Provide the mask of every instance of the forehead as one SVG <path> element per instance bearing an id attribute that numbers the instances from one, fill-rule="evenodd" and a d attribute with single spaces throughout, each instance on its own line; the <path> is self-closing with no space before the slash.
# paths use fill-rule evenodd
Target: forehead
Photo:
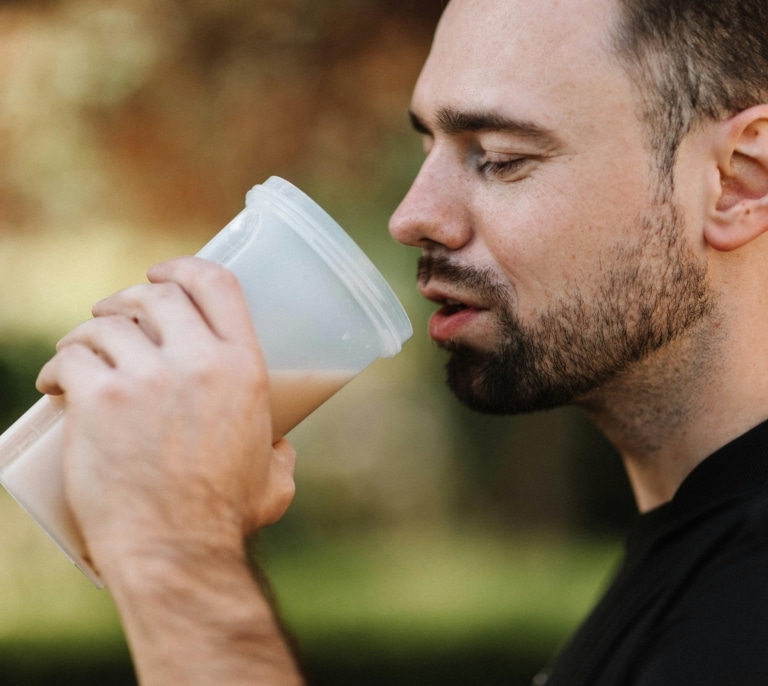
<path id="1" fill-rule="evenodd" d="M 513 106 L 515 115 L 553 125 L 559 117 L 567 117 L 571 108 L 610 103 L 612 94 L 627 99 L 629 87 L 628 79 L 611 54 L 611 29 L 616 11 L 614 0 L 451 0 L 439 24 L 430 53 L 416 87 L 413 105 L 416 112 L 425 116 L 435 108 L 473 109 L 507 111 Z"/>

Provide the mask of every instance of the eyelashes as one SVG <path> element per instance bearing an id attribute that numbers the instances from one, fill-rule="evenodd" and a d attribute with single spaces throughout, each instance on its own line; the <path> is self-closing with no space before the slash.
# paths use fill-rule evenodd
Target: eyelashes
<path id="1" fill-rule="evenodd" d="M 512 176 L 519 172 L 528 160 L 525 156 L 506 160 L 486 160 L 478 165 L 479 172 L 485 176 L 501 178 Z"/>

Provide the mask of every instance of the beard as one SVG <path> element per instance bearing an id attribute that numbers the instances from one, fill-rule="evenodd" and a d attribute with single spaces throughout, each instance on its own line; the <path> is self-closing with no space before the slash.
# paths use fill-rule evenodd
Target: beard
<path id="1" fill-rule="evenodd" d="M 709 288 L 706 267 L 684 242 L 681 219 L 673 204 L 656 207 L 656 212 L 639 220 L 640 234 L 635 226 L 629 235 L 642 235 L 636 243 L 612 246 L 598 263 L 605 267 L 592 275 L 583 289 L 574 283 L 531 324 L 524 324 L 516 313 L 512 296 L 492 272 L 456 264 L 450 258 L 437 254 L 427 254 L 419 260 L 419 280 L 424 283 L 436 275 L 445 283 L 459 284 L 481 297 L 497 315 L 500 332 L 499 342 L 492 350 L 479 350 L 453 340 L 439 344 L 451 354 L 447 367 L 447 383 L 459 400 L 476 411 L 493 414 L 516 414 L 548 409 L 572 403 L 684 334 L 713 312 L 714 297 Z"/>

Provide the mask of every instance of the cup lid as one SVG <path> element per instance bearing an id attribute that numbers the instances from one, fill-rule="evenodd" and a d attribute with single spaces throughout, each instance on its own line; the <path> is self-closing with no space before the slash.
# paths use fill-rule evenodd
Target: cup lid
<path id="1" fill-rule="evenodd" d="M 381 357 L 392 357 L 399 353 L 404 342 L 412 336 L 413 329 L 405 311 L 394 292 L 379 271 L 361 249 L 330 215 L 301 190 L 286 180 L 273 175 L 265 183 L 254 186 L 246 195 L 246 206 L 266 201 L 288 218 L 290 226 L 303 240 L 310 244 L 320 257 L 345 285 L 376 328 L 382 343 Z"/>

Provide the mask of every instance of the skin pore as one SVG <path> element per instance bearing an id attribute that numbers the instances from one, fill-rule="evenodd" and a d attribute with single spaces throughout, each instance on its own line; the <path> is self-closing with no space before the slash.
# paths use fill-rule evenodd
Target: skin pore
<path id="1" fill-rule="evenodd" d="M 612 1 L 532 3 L 485 0 L 451 0 L 412 100 L 412 120 L 424 139 L 426 159 L 410 191 L 392 219 L 390 229 L 397 240 L 422 249 L 419 283 L 422 294 L 441 305 L 429 324 L 432 338 L 451 353 L 448 370 L 450 385 L 465 402 L 483 411 L 520 412 L 568 403 L 580 404 L 622 453 L 641 511 L 668 501 L 690 469 L 713 450 L 759 421 L 766 409 L 733 397 L 733 410 L 721 407 L 726 380 L 739 377 L 737 351 L 744 352 L 742 302 L 735 303 L 731 268 L 735 262 L 716 243 L 713 225 L 729 221 L 717 207 L 726 189 L 721 169 L 732 158 L 737 129 L 731 138 L 723 137 L 724 123 L 704 124 L 688 135 L 679 150 L 673 176 L 664 179 L 640 116 L 632 83 L 611 52 L 610 31 L 614 9 Z M 738 410 L 743 412 L 733 422 L 711 423 Z"/>

